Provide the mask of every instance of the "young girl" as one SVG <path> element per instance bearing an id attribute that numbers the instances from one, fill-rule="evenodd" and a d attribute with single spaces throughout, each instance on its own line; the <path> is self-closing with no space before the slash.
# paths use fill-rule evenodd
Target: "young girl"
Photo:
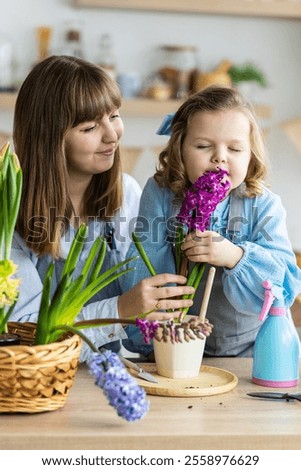
<path id="1" fill-rule="evenodd" d="M 214 356 L 251 356 L 253 346 L 260 324 L 258 318 L 264 299 L 263 281 L 269 280 L 274 284 L 273 293 L 289 308 L 301 289 L 301 272 L 297 265 L 288 237 L 285 222 L 285 212 L 279 197 L 264 186 L 267 169 L 262 138 L 252 110 L 239 93 L 233 89 L 213 86 L 192 95 L 178 110 L 173 117 L 168 115 L 161 127 L 161 134 L 171 135 L 169 141 L 159 158 L 160 164 L 155 176 L 148 181 L 142 195 L 139 213 L 139 236 L 143 236 L 143 245 L 157 272 L 175 272 L 173 246 L 175 217 L 178 213 L 186 190 L 206 171 L 214 171 L 220 168 L 227 171 L 230 189 L 224 200 L 220 202 L 211 217 L 208 229 L 203 232 L 198 231 L 188 234 L 182 246 L 183 251 L 191 263 L 202 262 L 216 267 L 216 275 L 207 313 L 207 317 L 214 326 L 212 334 L 206 341 L 206 354 Z M 122 281 L 127 289 L 149 274 L 141 261 L 136 270 Z M 207 274 L 206 271 L 189 313 L 198 314 Z M 139 334 L 125 343 L 129 349 L 139 350 Z M 128 256 L 135 254 L 135 246 L 131 245 Z"/>
<path id="2" fill-rule="evenodd" d="M 105 236 L 108 242 L 108 249 L 102 271 L 125 259 L 138 209 L 140 189 L 135 180 L 128 175 L 121 173 L 119 149 L 119 142 L 123 132 L 123 125 L 119 112 L 121 104 L 120 92 L 115 82 L 97 66 L 74 57 L 62 56 L 52 56 L 37 64 L 28 75 L 19 92 L 15 108 L 14 123 L 14 146 L 22 167 L 24 180 L 21 204 L 12 253 L 12 257 L 18 267 L 18 276 L 21 280 L 20 296 L 11 319 L 15 321 L 36 321 L 40 304 L 43 278 L 51 260 L 55 260 L 55 276 L 58 281 L 77 228 L 84 221 L 88 226 L 88 238 L 74 275 L 80 273 L 92 242 L 100 235 Z M 186 278 L 167 273 L 142 281 L 122 296 L 118 280 L 98 293 L 81 311 L 78 320 L 102 317 L 117 317 L 124 318 L 153 310 L 152 319 L 173 317 L 175 313 L 155 312 L 161 304 L 175 309 L 177 313 L 188 301 L 171 299 L 190 290 L 185 286 Z M 126 337 L 121 325 L 89 330 L 90 339 L 98 346 Z M 177 283 L 179 287 L 165 288 L 165 283 Z"/>

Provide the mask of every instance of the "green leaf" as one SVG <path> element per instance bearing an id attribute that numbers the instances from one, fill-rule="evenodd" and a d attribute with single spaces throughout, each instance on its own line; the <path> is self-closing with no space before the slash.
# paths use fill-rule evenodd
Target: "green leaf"
<path id="1" fill-rule="evenodd" d="M 7 323 L 11 315 L 16 304 L 18 299 L 15 300 L 15 301 L 9 308 L 6 313 L 4 308 L 0 308 L 0 334 L 7 332 Z"/>
<path id="2" fill-rule="evenodd" d="M 4 216 L 4 210 L 3 191 L 3 184 L 4 184 L 2 175 L 0 172 L 0 256 L 2 260 L 4 257 L 3 246 L 4 241 L 5 243 L 5 235 Z"/>
<path id="3" fill-rule="evenodd" d="M 9 259 L 11 250 L 12 239 L 19 210 L 22 186 L 22 172 L 19 165 L 18 160 L 15 154 L 11 154 L 9 145 L 6 146 L 6 150 L 3 154 L 3 147 L 0 157 L 0 165 L 1 169 L 0 174 L 0 210 L 1 214 L 0 227 L 0 256 Z"/>
<path id="4" fill-rule="evenodd" d="M 47 330 L 49 327 L 49 318 L 48 314 L 50 303 L 50 297 L 52 281 L 53 274 L 55 265 L 53 261 L 48 268 L 44 279 L 41 299 L 37 324 L 36 335 L 36 344 L 46 344 L 48 343 L 43 343 L 44 339 L 47 334 Z"/>
<path id="5" fill-rule="evenodd" d="M 0 309 L 1 310 L 3 310 L 4 316 L 0 315 L 1 320 L 0 323 L 0 333 L 6 333 L 7 331 L 7 323 L 13 311 L 18 300 L 17 298 L 14 303 L 10 306 L 6 313 L 5 313 L 4 309 Z"/>
<path id="6" fill-rule="evenodd" d="M 0 260 L 9 260 L 10 257 L 12 241 L 17 217 L 19 210 L 22 186 L 22 172 L 17 158 L 15 154 L 11 154 L 9 142 L 0 151 Z M 16 302 L 7 310 L 0 308 L 1 313 L 0 318 L 1 330 L 5 329 L 9 318 L 12 312 Z"/>
<path id="7" fill-rule="evenodd" d="M 133 240 L 138 251 L 142 259 L 149 271 L 151 275 L 152 276 L 153 276 L 157 275 L 156 271 L 152 264 L 141 243 L 137 235 L 133 232 L 132 235 Z"/>
<path id="8" fill-rule="evenodd" d="M 56 288 L 55 292 L 52 298 L 51 303 L 49 314 L 49 321 L 50 325 L 55 325 L 57 321 L 57 316 L 59 316 L 62 309 L 64 309 L 64 304 L 68 304 L 68 292 L 72 285 L 73 286 L 74 281 L 72 281 L 72 273 L 67 273 L 60 281 Z M 81 279 L 77 279 L 76 282 L 79 281 L 81 282 Z"/>
<path id="9" fill-rule="evenodd" d="M 112 274 L 119 270 L 124 266 L 137 259 L 138 257 L 139 256 L 135 256 L 118 263 L 117 265 L 113 266 L 110 268 L 105 272 L 101 274 L 94 280 L 89 284 L 92 284 L 97 280 L 97 279 L 103 281 Z M 122 275 L 126 272 L 121 270 L 120 275 Z"/>
<path id="10" fill-rule="evenodd" d="M 106 254 L 107 244 L 105 240 L 105 239 L 102 238 L 102 243 L 93 269 L 89 278 L 88 283 L 90 283 L 96 279 L 99 274 L 100 271 L 103 264 L 104 259 Z"/>
<path id="11" fill-rule="evenodd" d="M 64 295 L 64 301 L 69 302 L 69 299 L 72 299 L 78 296 L 78 295 L 81 291 L 85 280 L 83 274 L 80 274 L 76 279 L 72 279 L 72 276 L 69 275 L 70 279 L 68 284 L 65 289 L 62 295 Z"/>
<path id="12" fill-rule="evenodd" d="M 9 157 L 8 159 L 7 174 L 6 178 L 8 183 L 8 205 L 9 209 L 11 209 L 11 205 L 17 197 L 17 177 L 13 163 L 11 158 Z M 8 215 L 11 216 L 11 214 Z"/>
<path id="13" fill-rule="evenodd" d="M 62 276 L 74 270 L 76 266 L 79 256 L 83 248 L 83 243 L 87 236 L 87 230 L 88 230 L 85 224 L 81 224 L 81 225 L 77 231 L 74 238 L 63 269 Z"/>
<path id="14" fill-rule="evenodd" d="M 73 313 L 70 309 L 71 303 L 75 299 L 79 298 L 80 293 L 84 277 L 81 274 L 77 279 L 73 280 L 69 287 L 64 290 L 60 285 L 59 291 L 55 292 L 57 293 L 56 299 L 52 298 L 50 310 L 51 320 L 51 325 L 56 325 L 59 321 L 61 324 L 63 317 L 66 324 L 71 324 L 78 313 L 78 312 Z"/>
<path id="15" fill-rule="evenodd" d="M 0 168 L 2 176 L 3 174 L 4 181 L 6 178 L 8 165 L 9 161 L 10 147 L 8 144 L 3 155 L 3 153 L 1 151 L 0 162 L 1 167 Z M 6 147 L 4 147 L 0 150 L 2 150 Z"/>
<path id="16" fill-rule="evenodd" d="M 89 272 L 92 266 L 94 260 L 97 255 L 101 243 L 101 239 L 98 237 L 97 237 L 92 246 L 90 249 L 90 250 L 85 263 L 82 270 L 82 274 L 84 277 L 86 279 Z"/>
<path id="17" fill-rule="evenodd" d="M 74 321 L 75 317 L 79 312 L 86 302 L 101 290 L 112 282 L 117 279 L 121 276 L 133 270 L 135 268 L 129 268 L 113 275 L 109 278 L 105 280 L 99 278 L 94 281 L 81 292 L 73 301 L 70 299 L 69 307 L 66 307 L 65 314 L 62 313 L 61 318 L 64 318 L 64 322 L 72 323 L 69 318 L 71 317 L 70 312 L 77 312 L 72 321 Z"/>
<path id="18" fill-rule="evenodd" d="M 4 259 L 8 259 L 10 254 L 8 249 L 7 242 L 7 234 L 9 230 L 9 226 L 8 205 L 8 183 L 9 182 L 5 181 L 4 182 L 2 190 L 2 211 L 3 216 L 2 221 L 3 226 L 4 240 L 3 239 L 4 245 Z"/>

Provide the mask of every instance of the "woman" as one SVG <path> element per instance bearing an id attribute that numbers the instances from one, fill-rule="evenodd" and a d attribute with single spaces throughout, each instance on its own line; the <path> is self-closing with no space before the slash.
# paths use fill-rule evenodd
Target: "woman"
<path id="1" fill-rule="evenodd" d="M 18 321 L 36 321 L 40 303 L 43 279 L 50 262 L 55 259 L 55 276 L 53 288 L 60 275 L 77 228 L 82 221 L 88 225 L 88 238 L 74 275 L 80 273 L 92 242 L 101 234 L 108 240 L 108 246 L 103 271 L 125 259 L 138 209 L 140 189 L 136 181 L 128 175 L 121 173 L 119 142 L 123 132 L 123 124 L 120 116 L 121 96 L 116 83 L 96 65 L 74 57 L 64 56 L 51 56 L 35 66 L 25 80 L 19 92 L 15 108 L 13 139 L 23 172 L 23 192 L 12 252 L 12 257 L 18 266 L 18 275 L 21 280 L 20 296 L 11 320 Z M 163 319 L 177 316 L 181 307 L 192 305 L 190 300 L 171 299 L 191 292 L 191 288 L 183 286 L 186 277 L 164 274 L 144 280 L 122 295 L 118 281 L 111 284 L 97 294 L 81 311 L 78 320 L 102 317 L 124 318 L 144 312 L 153 311 L 151 319 Z M 126 336 L 121 325 L 87 330 L 91 340 L 99 347 L 109 342 L 118 341 Z M 161 308 L 175 309 L 173 313 L 156 312 Z M 164 287 L 166 283 L 177 283 L 181 286 Z"/>

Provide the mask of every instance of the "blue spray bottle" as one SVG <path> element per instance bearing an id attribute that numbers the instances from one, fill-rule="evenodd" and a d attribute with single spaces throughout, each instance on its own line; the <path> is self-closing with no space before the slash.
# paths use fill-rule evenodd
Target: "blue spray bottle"
<path id="1" fill-rule="evenodd" d="M 259 385 L 267 387 L 293 387 L 298 384 L 299 374 L 299 348 L 300 343 L 298 335 L 293 323 L 288 317 L 286 308 L 280 300 L 275 297 L 272 291 L 272 285 L 268 280 L 263 283 L 265 290 L 265 300 L 258 320 L 264 321 L 255 340 L 254 351 L 252 381 Z"/>

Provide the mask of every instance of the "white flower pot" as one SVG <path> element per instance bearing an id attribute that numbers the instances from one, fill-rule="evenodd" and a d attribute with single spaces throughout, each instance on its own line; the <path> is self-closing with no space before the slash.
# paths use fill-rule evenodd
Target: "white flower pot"
<path id="1" fill-rule="evenodd" d="M 205 339 L 196 338 L 189 341 L 185 341 L 176 343 L 171 343 L 169 337 L 167 342 L 154 340 L 153 343 L 157 373 L 162 376 L 170 378 L 189 378 L 198 376 L 202 361 L 205 344 Z"/>

